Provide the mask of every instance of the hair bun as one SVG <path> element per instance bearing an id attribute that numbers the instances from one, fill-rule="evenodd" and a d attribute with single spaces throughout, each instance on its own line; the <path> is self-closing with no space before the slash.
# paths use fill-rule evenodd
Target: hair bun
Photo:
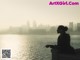
<path id="1" fill-rule="evenodd" d="M 68 27 L 64 26 L 64 31 L 67 31 L 68 29 Z"/>

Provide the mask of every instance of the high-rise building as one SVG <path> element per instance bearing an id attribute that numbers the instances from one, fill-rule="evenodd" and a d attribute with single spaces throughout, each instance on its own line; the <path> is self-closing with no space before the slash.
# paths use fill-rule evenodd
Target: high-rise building
<path id="1" fill-rule="evenodd" d="M 69 31 L 73 31 L 73 22 L 70 22 L 69 25 Z"/>
<path id="2" fill-rule="evenodd" d="M 80 23 L 77 23 L 77 31 L 80 31 Z"/>
<path id="3" fill-rule="evenodd" d="M 29 29 L 30 27 L 30 22 L 28 20 L 27 22 L 26 26 L 27 24 L 26 28 Z"/>
<path id="4" fill-rule="evenodd" d="M 37 24 L 36 21 L 33 21 L 33 28 L 37 28 Z"/>

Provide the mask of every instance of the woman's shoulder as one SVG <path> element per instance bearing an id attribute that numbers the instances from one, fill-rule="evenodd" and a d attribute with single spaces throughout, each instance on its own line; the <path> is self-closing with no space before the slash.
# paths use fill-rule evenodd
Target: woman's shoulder
<path id="1" fill-rule="evenodd" d="M 66 35 L 71 35 L 68 33 L 66 33 Z"/>
<path id="2" fill-rule="evenodd" d="M 68 33 L 65 34 L 67 35 L 65 36 L 70 37 L 70 34 Z"/>

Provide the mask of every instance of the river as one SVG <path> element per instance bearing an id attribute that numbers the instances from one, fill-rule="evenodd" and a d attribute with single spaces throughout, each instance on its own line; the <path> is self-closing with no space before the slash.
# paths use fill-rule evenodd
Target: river
<path id="1" fill-rule="evenodd" d="M 50 50 L 52 50 L 50 48 L 46 48 L 45 45 L 50 44 L 56 45 L 54 44 L 56 44 L 58 35 L 18 35 L 12 34 L 14 35 L 10 34 L 6 34 L 4 35 L 0 35 L 0 52 L 1 50 L 0 55 L 0 60 L 51 60 L 51 54 Z M 79 48 L 80 46 L 80 35 L 72 35 L 71 38 L 71 45 L 75 48 Z M 7 49 L 11 50 L 11 58 L 2 58 L 2 50 L 6 50 Z"/>

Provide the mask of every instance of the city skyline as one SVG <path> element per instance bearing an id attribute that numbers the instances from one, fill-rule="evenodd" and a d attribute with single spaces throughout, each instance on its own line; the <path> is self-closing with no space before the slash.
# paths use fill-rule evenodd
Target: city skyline
<path id="1" fill-rule="evenodd" d="M 45 29 L 47 26 L 47 28 L 50 27 L 56 27 L 56 28 L 60 25 L 55 25 L 43 24 L 37 24 L 37 22 L 35 21 L 31 22 L 27 21 L 26 24 L 24 24 L 20 26 L 12 26 L 8 27 L 8 29 L 11 28 L 22 28 L 33 29 L 37 29 L 37 28 L 41 29 Z M 68 25 L 63 25 L 65 26 L 67 26 L 69 29 L 74 31 L 78 29 L 79 27 L 80 29 L 80 23 L 69 22 Z M 64 24 L 60 24 L 62 25 Z"/>
<path id="2" fill-rule="evenodd" d="M 5 30 L 0 30 L 0 34 L 38 34 L 43 35 L 48 34 L 46 35 L 53 34 L 57 34 L 57 27 L 59 26 L 54 26 L 46 25 L 40 24 L 42 25 L 37 25 L 37 24 L 34 20 L 33 25 L 34 26 L 31 26 L 29 20 L 26 25 L 23 25 L 19 27 L 14 27 L 12 26 Z M 71 34 L 79 35 L 78 34 L 80 35 L 80 23 L 77 23 L 75 27 L 75 24 L 73 22 L 69 22 L 69 25 L 67 27 L 69 28 L 67 32 Z M 64 26 L 65 26 L 65 25 L 64 24 Z"/>
<path id="3" fill-rule="evenodd" d="M 23 29 L 25 25 L 27 28 L 31 27 L 29 28 L 41 27 L 41 26 L 44 27 L 53 26 L 58 27 L 56 26 L 62 25 L 73 28 L 74 31 L 76 29 L 78 24 L 80 24 L 79 22 L 69 22 L 66 24 L 58 24 L 54 25 L 53 23 L 53 25 L 45 23 L 47 24 L 44 24 L 42 23 L 38 24 L 37 21 L 33 20 L 35 21 L 27 21 L 23 24 L 19 25 L 15 26 L 17 25 L 11 25 L 5 28 L 1 28 L 0 30 L 10 29 L 8 28 L 13 27 L 17 27 L 15 28 L 19 27 L 23 27 Z M 71 24 L 71 25 L 70 26 L 70 24 Z"/>

